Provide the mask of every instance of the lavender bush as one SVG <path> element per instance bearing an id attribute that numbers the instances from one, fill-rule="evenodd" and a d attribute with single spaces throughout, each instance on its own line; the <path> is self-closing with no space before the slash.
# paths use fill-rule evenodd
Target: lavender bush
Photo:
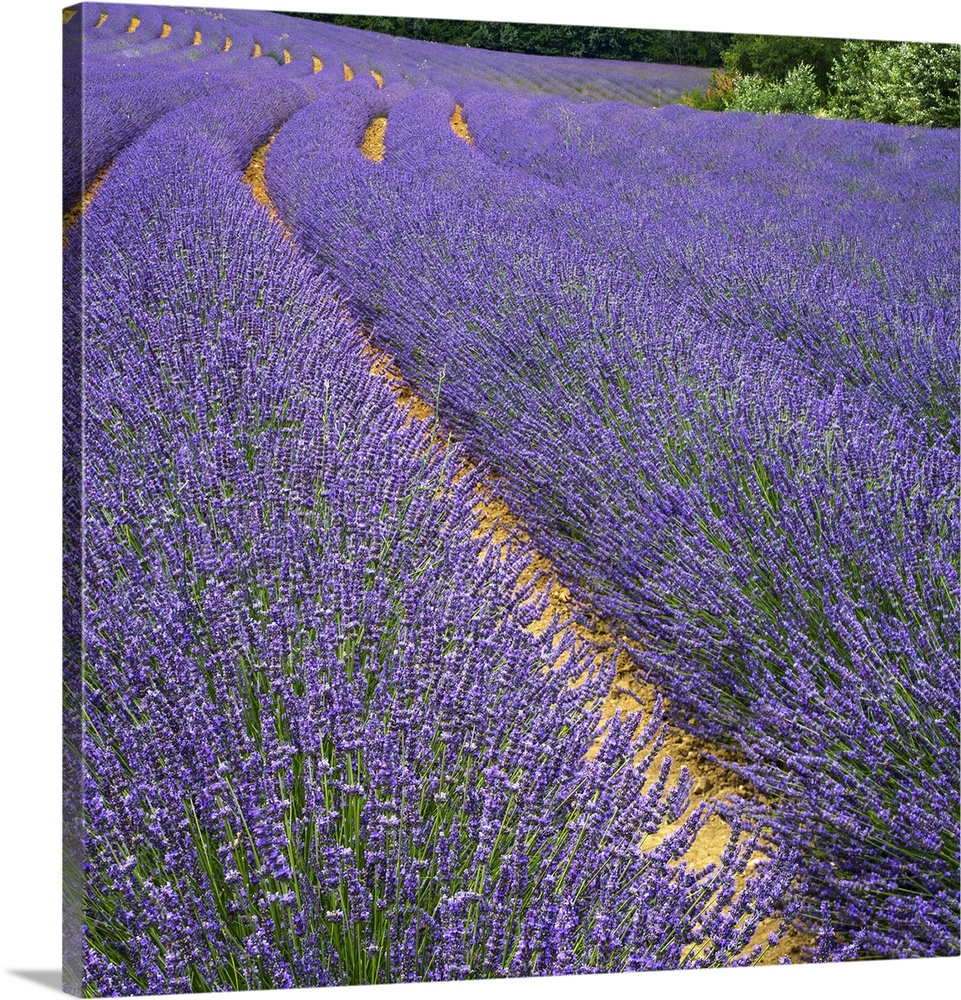
<path id="1" fill-rule="evenodd" d="M 489 539 L 474 538 L 477 471 L 459 478 L 460 451 L 437 440 L 437 429 L 408 426 L 385 383 L 372 382 L 358 335 L 341 313 L 342 292 L 287 241 L 240 183 L 241 168 L 294 98 L 280 82 L 268 91 L 211 97 L 170 113 L 119 154 L 65 253 L 68 290 L 82 280 L 83 354 L 67 356 L 72 386 L 83 385 L 84 503 L 80 524 L 85 554 L 83 755 L 84 992 L 106 995 L 737 964 L 756 956 L 747 948 L 759 920 L 784 904 L 794 871 L 787 848 L 738 888 L 761 831 L 731 806 L 735 835 L 718 867 L 697 871 L 680 860 L 707 816 L 701 807 L 657 848 L 645 849 L 645 836 L 682 816 L 692 780 L 647 773 L 664 737 L 660 713 L 601 724 L 600 701 L 613 682 L 613 660 L 600 666 L 557 625 L 538 639 L 524 628 L 543 614 L 545 596 L 516 583 L 532 554 L 477 560 Z"/>
<path id="2" fill-rule="evenodd" d="M 614 124 L 602 109 L 573 109 L 551 99 L 530 99 L 513 112 L 484 94 L 464 97 L 473 148 L 445 127 L 454 95 L 422 90 L 389 105 L 383 164 L 351 158 L 352 137 L 390 96 L 319 99 L 289 121 L 272 148 L 267 174 L 281 213 L 318 257 L 336 268 L 380 341 L 425 388 L 442 369 L 441 417 L 503 475 L 510 502 L 585 599 L 595 599 L 648 649 L 637 665 L 669 690 L 681 720 L 742 758 L 742 772 L 776 798 L 786 840 L 811 844 L 806 869 L 810 924 L 823 930 L 821 957 L 957 952 L 957 397 L 957 134 L 791 118 L 772 121 L 621 110 Z M 742 162 L 745 146 L 764 158 L 762 166 Z M 623 142 L 633 122 L 644 141 Z"/>
<path id="3" fill-rule="evenodd" d="M 958 953 L 958 132 L 651 107 L 700 81 L 697 70 L 459 50 L 263 13 L 87 4 L 65 27 L 65 72 L 83 54 L 85 100 L 65 99 L 65 208 L 107 172 L 65 253 L 65 796 L 71 984 L 93 995 L 661 968 L 745 962 L 757 923 L 775 911 L 801 922 L 819 959 Z M 614 661 L 598 666 L 557 622 L 539 639 L 524 628 L 544 612 L 544 596 L 516 582 L 534 555 L 526 543 L 502 563 L 476 538 L 475 485 L 488 474 L 582 602 L 618 624 L 638 669 L 666 691 L 674 720 L 709 740 L 767 799 L 727 803 L 735 838 L 717 867 L 699 871 L 680 861 L 707 815 L 701 808 L 653 850 L 644 837 L 685 813 L 692 780 L 646 773 L 664 738 L 662 715 L 600 722 Z M 386 384 L 371 378 L 359 323 L 439 412 L 433 427 L 406 424 Z M 239 178 L 269 137 L 265 181 L 283 225 L 274 225 Z M 360 155 L 369 125 L 386 117 L 382 162 Z M 737 891 L 751 851 L 777 849 Z M 466 453 L 479 470 L 458 476 Z"/>

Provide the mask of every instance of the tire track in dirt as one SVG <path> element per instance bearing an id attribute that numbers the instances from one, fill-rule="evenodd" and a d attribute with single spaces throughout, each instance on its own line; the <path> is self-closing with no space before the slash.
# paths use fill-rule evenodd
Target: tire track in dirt
<path id="1" fill-rule="evenodd" d="M 552 644 L 556 648 L 573 640 L 573 649 L 589 655 L 596 666 L 615 658 L 615 683 L 600 707 L 603 721 L 621 713 L 625 718 L 639 711 L 646 720 L 663 695 L 635 675 L 626 638 L 575 600 L 552 562 L 537 550 L 525 526 L 498 494 L 495 478 L 488 476 L 476 488 L 477 502 L 473 509 L 477 522 L 472 537 L 487 540 L 478 558 L 487 558 L 492 551 L 503 562 L 521 549 L 531 554 L 530 564 L 517 576 L 516 589 L 532 588 L 528 603 L 546 599 L 545 612 L 528 628 L 536 637 L 553 628 Z M 737 775 L 708 758 L 714 748 L 668 724 L 664 745 L 650 766 L 645 789 L 657 779 L 662 764 L 670 757 L 669 781 L 675 781 L 684 766 L 694 779 L 689 804 L 679 820 L 646 837 L 644 849 L 657 847 L 697 809 L 706 805 L 710 815 L 682 860 L 698 869 L 719 864 L 732 830 L 714 808 L 719 799 L 732 794 L 752 798 L 757 793 Z M 437 409 L 413 389 L 389 354 L 372 343 L 368 334 L 361 332 L 363 356 L 370 361 L 370 376 L 386 383 L 409 425 L 415 422 L 433 424 L 435 440 L 444 440 L 437 432 Z M 257 201 L 266 208 L 272 220 L 284 229 L 286 238 L 294 239 L 270 199 L 264 175 L 267 154 L 277 132 L 254 153 L 243 176 Z M 757 964 L 773 964 L 786 954 L 796 961 L 808 940 L 786 926 L 776 946 L 766 948 Z M 376 162 L 382 160 L 386 117 L 378 116 L 369 125 L 360 151 Z M 780 921 L 775 915 L 761 922 L 748 948 L 766 944 L 768 934 L 777 930 Z M 465 458 L 456 479 L 477 469 L 475 462 Z M 572 648 L 563 650 L 554 665 L 556 670 L 571 656 Z M 748 863 L 748 871 L 764 859 L 760 852 Z M 450 126 L 462 138 L 473 144 L 473 139 L 454 128 L 454 114 Z M 459 104 L 454 110 L 463 129 L 467 133 Z M 593 757 L 603 739 L 602 735 L 587 754 Z"/>

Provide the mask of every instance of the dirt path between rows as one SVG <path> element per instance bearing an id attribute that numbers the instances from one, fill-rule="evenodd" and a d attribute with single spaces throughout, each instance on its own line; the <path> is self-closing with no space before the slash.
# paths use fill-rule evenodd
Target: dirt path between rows
<path id="1" fill-rule="evenodd" d="M 383 161 L 385 149 L 385 136 L 387 125 L 387 116 L 377 116 L 372 119 L 367 128 L 359 148 L 362 155 L 374 162 Z"/>
<path id="2" fill-rule="evenodd" d="M 455 108 L 450 117 L 450 125 L 453 132 L 459 137 L 466 141 L 469 145 L 474 146 L 475 142 L 463 117 L 463 107 L 459 104 L 455 104 Z"/>
<path id="3" fill-rule="evenodd" d="M 112 161 L 97 173 L 94 179 L 84 192 L 81 199 L 63 213 L 62 236 L 62 246 L 64 250 L 68 247 L 71 232 L 76 228 L 110 169 L 112 165 Z"/>

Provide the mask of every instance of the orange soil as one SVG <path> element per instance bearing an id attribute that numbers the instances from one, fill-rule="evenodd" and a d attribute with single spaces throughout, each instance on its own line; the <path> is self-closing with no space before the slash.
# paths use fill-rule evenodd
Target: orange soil
<path id="1" fill-rule="evenodd" d="M 134 33 L 141 22 L 141 19 L 132 15 L 130 23 L 127 29 L 127 33 Z"/>
<path id="2" fill-rule="evenodd" d="M 62 24 L 67 24 L 71 19 L 77 12 L 76 9 L 64 9 L 62 12 Z"/>
<path id="3" fill-rule="evenodd" d="M 232 45 L 232 40 L 230 36 L 225 36 L 225 42 L 223 51 L 228 52 Z"/>
<path id="4" fill-rule="evenodd" d="M 371 359 L 370 371 L 373 376 L 386 382 L 394 396 L 396 404 L 406 413 L 405 427 L 414 422 L 432 422 L 435 417 L 435 408 L 414 392 L 388 354 L 375 347 L 366 340 L 362 352 L 364 356 Z"/>
<path id="5" fill-rule="evenodd" d="M 253 51 L 252 58 L 256 58 L 262 56 L 262 49 L 260 44 L 255 42 Z"/>
<path id="6" fill-rule="evenodd" d="M 469 131 L 462 114 L 463 110 L 461 104 L 455 104 L 455 108 L 450 118 L 450 125 L 453 132 L 462 139 L 466 141 L 471 145 L 476 144 Z"/>
<path id="7" fill-rule="evenodd" d="M 291 57 L 290 53 L 287 49 L 283 49 L 283 62 L 285 65 L 291 63 Z"/>
<path id="8" fill-rule="evenodd" d="M 313 72 L 315 75 L 320 72 L 323 68 L 323 63 L 319 57 L 315 55 L 312 56 L 313 66 Z"/>
<path id="9" fill-rule="evenodd" d="M 378 116 L 371 121 L 366 130 L 359 149 L 363 155 L 372 161 L 379 162 L 383 160 L 385 148 L 384 139 L 388 119 L 384 116 Z"/>
<path id="10" fill-rule="evenodd" d="M 111 167 L 112 162 L 99 171 L 78 202 L 63 213 L 62 246 L 65 250 L 69 244 L 69 234 L 79 223 L 82 215 L 86 212 L 88 207 Z"/>
<path id="11" fill-rule="evenodd" d="M 164 23 L 162 27 L 161 33 L 159 37 L 162 39 L 167 38 L 170 34 L 172 29 L 170 24 Z"/>
<path id="12" fill-rule="evenodd" d="M 383 89 L 384 81 L 383 76 L 375 70 L 370 70 L 370 73 L 377 83 L 379 89 Z"/>
<path id="13" fill-rule="evenodd" d="M 101 13 L 100 17 L 97 23 L 94 27 L 97 28 L 101 27 L 107 19 L 108 15 L 107 13 Z"/>
<path id="14" fill-rule="evenodd" d="M 267 208 L 270 219 L 283 227 L 285 239 L 290 239 L 292 235 L 291 231 L 282 223 L 271 200 L 266 186 L 265 173 L 266 157 L 270 147 L 276 136 L 276 132 L 266 142 L 255 150 L 249 163 L 242 176 L 242 182 L 250 185 L 254 197 L 257 202 Z"/>
<path id="15" fill-rule="evenodd" d="M 490 477 L 476 487 L 477 503 L 473 509 L 477 520 L 472 536 L 487 541 L 478 558 L 486 558 L 492 550 L 503 562 L 519 546 L 531 554 L 530 562 L 517 578 L 517 589 L 532 585 L 531 603 L 546 596 L 546 610 L 528 629 L 536 636 L 552 630 L 552 644 L 556 647 L 573 635 L 574 647 L 592 656 L 596 665 L 617 655 L 615 682 L 601 706 L 605 721 L 619 712 L 626 716 L 643 709 L 645 719 L 655 704 L 658 691 L 637 678 L 624 640 L 607 623 L 579 608 L 551 562 L 534 548 L 526 528 L 496 492 L 496 481 Z M 662 760 L 671 757 L 670 781 L 677 777 L 683 764 L 694 777 L 690 806 L 680 820 L 645 838 L 645 847 L 655 848 L 701 803 L 732 792 L 748 798 L 756 794 L 735 775 L 704 757 L 712 748 L 670 726 L 664 746 L 649 770 L 648 785 L 656 779 Z M 387 353 L 374 346 L 365 335 L 359 334 L 363 339 L 362 354 L 371 360 L 370 374 L 387 382 L 397 405 L 406 414 L 406 423 L 429 422 L 435 425 L 433 439 L 437 441 L 435 408 L 412 388 Z M 718 863 L 730 837 L 730 828 L 718 814 L 711 815 L 683 860 L 698 868 Z M 267 207 L 271 217 L 279 226 L 284 226 L 269 196 L 264 179 L 264 164 L 273 136 L 253 154 L 242 180 L 249 184 L 256 200 Z M 759 962 L 770 965 L 787 953 L 797 960 L 806 941 L 799 934 L 786 929 L 776 947 L 767 949 Z M 765 944 L 767 934 L 777 929 L 778 918 L 770 918 L 761 923 L 751 944 Z M 387 118 L 375 118 L 366 132 L 379 127 L 381 147 Z M 457 479 L 475 467 L 465 458 Z M 560 655 L 554 667 L 560 667 L 570 655 L 569 651 Z M 761 861 L 758 855 L 749 864 L 749 869 Z M 589 628 L 574 619 L 590 620 Z M 587 754 L 593 757 L 601 740 Z M 290 230 L 284 227 L 286 237 L 291 238 Z"/>
<path id="16" fill-rule="evenodd" d="M 199 29 L 195 31 L 192 43 L 193 46 L 199 46 L 202 41 L 202 34 Z"/>
<path id="17" fill-rule="evenodd" d="M 351 67 L 344 63 L 343 66 L 344 79 L 349 82 L 353 79 L 355 74 Z"/>

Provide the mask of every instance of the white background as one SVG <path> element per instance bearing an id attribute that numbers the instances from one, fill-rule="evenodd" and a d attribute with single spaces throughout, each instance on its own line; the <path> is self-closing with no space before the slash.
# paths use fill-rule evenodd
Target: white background
<path id="1" fill-rule="evenodd" d="M 60 3 L 55 0 L 22 0 L 4 5 L 0 38 L 3 79 L 3 305 L 0 356 L 2 435 L 0 583 L 2 590 L 2 793 L 0 803 L 0 996 L 13 999 L 48 996 L 59 979 L 60 951 L 60 660 L 59 546 L 60 532 L 59 429 L 60 399 Z M 213 5 L 359 13 L 742 32 L 762 32 L 961 42 L 961 17 L 947 3 L 807 0 L 797 4 L 688 0 L 683 4 L 644 5 L 611 0 L 576 3 L 566 0 L 463 0 L 455 7 L 435 0 L 270 0 Z M 505 1000 L 519 998 L 568 1000 L 599 990 L 612 1000 L 648 994 L 685 998 L 829 997 L 868 994 L 875 998 L 954 995 L 961 980 L 960 959 L 817 966 L 416 986 L 366 987 L 351 991 L 309 991 L 312 998 L 343 996 L 391 1000 Z M 256 993 L 266 1000 L 277 994 Z"/>

